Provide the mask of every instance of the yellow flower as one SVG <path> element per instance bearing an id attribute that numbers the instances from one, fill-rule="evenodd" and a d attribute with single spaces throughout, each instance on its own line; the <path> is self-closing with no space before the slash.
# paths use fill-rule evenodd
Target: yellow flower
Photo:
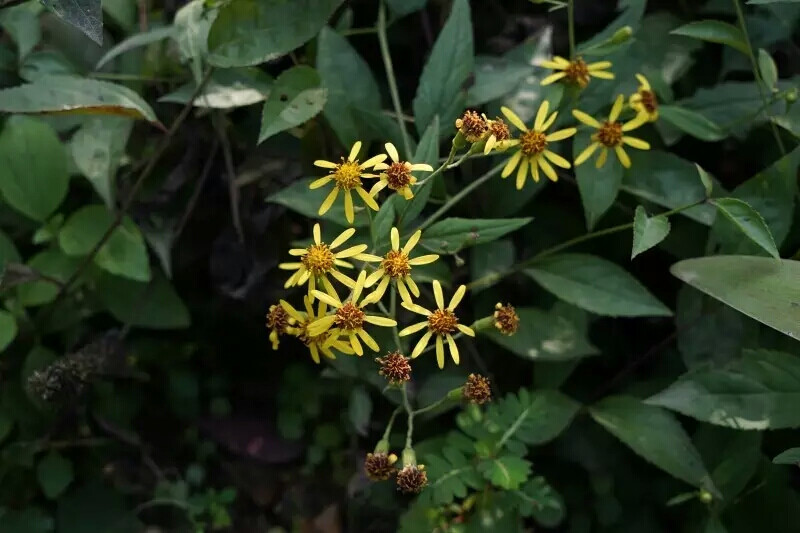
<path id="1" fill-rule="evenodd" d="M 377 353 L 379 347 L 375 340 L 364 330 L 365 323 L 386 327 L 393 327 L 397 324 L 395 320 L 379 316 L 366 314 L 361 308 L 375 301 L 371 299 L 371 295 L 363 299 L 359 305 L 358 301 L 363 291 L 366 278 L 366 272 L 362 270 L 348 300 L 342 302 L 336 293 L 328 294 L 313 290 L 313 295 L 321 301 L 330 305 L 336 310 L 334 314 L 319 318 L 309 325 L 308 333 L 315 336 L 328 332 L 332 337 L 322 345 L 328 346 L 342 335 L 347 337 L 354 352 L 359 356 L 363 355 L 363 348 L 360 342 L 359 338 L 371 349 Z"/>
<path id="2" fill-rule="evenodd" d="M 639 113 L 646 114 L 649 121 L 654 122 L 659 118 L 658 104 L 658 100 L 647 79 L 641 74 L 635 74 L 640 83 L 637 93 L 630 96 L 629 103 L 632 108 Z"/>
<path id="3" fill-rule="evenodd" d="M 542 61 L 539 66 L 559 71 L 548 76 L 542 80 L 541 85 L 546 86 L 563 79 L 569 83 L 577 86 L 583 89 L 589 84 L 591 77 L 611 80 L 614 79 L 614 74 L 607 71 L 612 65 L 610 61 L 604 61 L 588 64 L 580 57 L 571 61 L 559 56 L 555 56 L 551 61 Z"/>
<path id="4" fill-rule="evenodd" d="M 281 263 L 277 266 L 283 270 L 296 270 L 285 282 L 284 288 L 301 285 L 309 281 L 309 295 L 316 287 L 319 281 L 329 294 L 336 294 L 328 277 L 329 274 L 349 288 L 355 287 L 355 281 L 339 271 L 337 267 L 353 268 L 353 265 L 342 260 L 348 258 L 362 260 L 362 253 L 368 248 L 366 244 L 353 246 L 337 252 L 333 250 L 345 243 L 355 232 L 355 228 L 350 228 L 344 231 L 337 237 L 329 245 L 321 241 L 321 231 L 320 226 L 317 222 L 313 228 L 314 243 L 307 248 L 290 249 L 289 254 L 293 256 L 299 256 L 300 262 Z"/>
<path id="5" fill-rule="evenodd" d="M 484 150 L 484 155 L 488 155 L 495 147 L 498 151 L 503 151 L 511 145 L 510 141 L 510 132 L 507 124 L 502 119 L 498 118 L 492 120 L 485 117 L 484 114 L 484 119 L 488 127 L 488 131 L 489 135 L 485 143 Z"/>
<path id="6" fill-rule="evenodd" d="M 545 131 L 550 128 L 558 116 L 558 112 L 554 112 L 548 117 L 549 103 L 546 99 L 541 104 L 537 113 L 533 128 L 529 130 L 521 119 L 511 110 L 505 107 L 501 108 L 502 113 L 508 118 L 510 122 L 523 132 L 518 140 L 513 141 L 515 145 L 519 145 L 520 149 L 512 155 L 501 173 L 501 177 L 506 178 L 518 167 L 516 179 L 516 186 L 518 190 L 523 188 L 528 172 L 529 166 L 534 181 L 539 182 L 539 167 L 551 181 L 557 181 L 558 177 L 550 162 L 562 168 L 568 169 L 572 166 L 565 158 L 548 149 L 549 143 L 566 139 L 574 135 L 578 131 L 574 128 L 569 128 L 556 131 L 548 135 Z"/>
<path id="7" fill-rule="evenodd" d="M 363 173 L 366 169 L 384 161 L 386 157 L 385 153 L 375 156 L 360 164 L 356 158 L 361 148 L 361 141 L 357 141 L 353 146 L 347 159 L 342 158 L 339 163 L 323 160 L 315 160 L 314 165 L 318 167 L 330 169 L 329 175 L 318 179 L 310 184 L 310 189 L 317 189 L 334 180 L 334 188 L 322 203 L 318 212 L 320 216 L 328 211 L 336 199 L 340 190 L 344 191 L 344 207 L 347 221 L 352 224 L 354 220 L 354 211 L 353 200 L 351 191 L 355 190 L 367 206 L 376 211 L 380 209 L 373 197 L 369 195 L 362 185 L 362 178 L 376 178 L 376 175 Z"/>
<path id="8" fill-rule="evenodd" d="M 402 302 L 402 306 L 411 311 L 426 316 L 427 320 L 407 327 L 399 332 L 399 336 L 405 336 L 418 332 L 427 327 L 428 331 L 420 339 L 411 353 L 411 359 L 418 357 L 427 346 L 432 336 L 436 335 L 436 349 L 437 361 L 439 368 L 444 368 L 444 339 L 448 343 L 451 356 L 455 364 L 459 364 L 459 352 L 452 335 L 457 330 L 464 334 L 474 337 L 475 333 L 472 329 L 459 323 L 458 319 L 453 312 L 462 299 L 466 291 L 466 286 L 462 285 L 457 289 L 447 307 L 444 306 L 444 298 L 440 283 L 436 279 L 433 283 L 434 296 L 438 307 L 435 311 L 430 311 L 419 305 Z"/>
<path id="9" fill-rule="evenodd" d="M 326 315 L 327 305 L 320 300 L 317 314 L 315 314 L 310 296 L 304 296 L 305 313 L 298 311 L 290 304 L 284 300 L 280 300 L 281 308 L 294 320 L 296 325 L 287 328 L 287 332 L 298 337 L 308 348 L 315 363 L 320 364 L 320 353 L 331 359 L 335 359 L 332 348 L 346 354 L 353 354 L 349 345 L 326 332 L 313 336 L 308 333 L 308 326 L 314 321 Z"/>
<path id="10" fill-rule="evenodd" d="M 378 269 L 366 278 L 365 287 L 370 287 L 380 280 L 378 287 L 367 297 L 372 301 L 377 302 L 382 298 L 391 280 L 395 280 L 402 301 L 412 303 L 411 293 L 418 298 L 420 293 L 418 286 L 411 277 L 412 267 L 428 264 L 437 260 L 439 256 L 435 254 L 425 255 L 411 259 L 409 255 L 420 239 L 422 231 L 418 230 L 410 237 L 404 247 L 400 249 L 400 240 L 398 228 L 393 227 L 390 234 L 392 247 L 383 258 L 376 256 L 370 256 L 365 260 L 372 261 L 381 261 Z"/>
<path id="11" fill-rule="evenodd" d="M 598 130 L 592 137 L 592 142 L 575 160 L 576 167 L 584 162 L 594 153 L 596 149 L 602 146 L 602 150 L 596 161 L 596 167 L 601 168 L 606 162 L 609 149 L 614 149 L 621 164 L 626 168 L 630 168 L 631 162 L 629 156 L 622 145 L 628 145 L 639 150 L 647 150 L 651 147 L 646 141 L 622 134 L 631 131 L 641 126 L 649 120 L 645 114 L 640 114 L 632 120 L 622 123 L 617 121 L 624 105 L 624 95 L 619 95 L 612 108 L 607 121 L 601 123 L 582 111 L 573 110 L 573 115 L 581 122 Z"/>
<path id="12" fill-rule="evenodd" d="M 432 166 L 427 164 L 413 164 L 399 159 L 398 151 L 392 143 L 386 143 L 385 146 L 387 152 L 392 161 L 391 164 L 380 162 L 374 166 L 374 170 L 379 171 L 385 171 L 380 174 L 380 179 L 372 188 L 369 193 L 369 197 L 374 197 L 383 189 L 388 186 L 392 190 L 403 196 L 406 200 L 410 200 L 414 196 L 410 186 L 415 184 L 418 180 L 410 174 L 413 171 L 424 171 L 431 172 L 434 170 Z"/>

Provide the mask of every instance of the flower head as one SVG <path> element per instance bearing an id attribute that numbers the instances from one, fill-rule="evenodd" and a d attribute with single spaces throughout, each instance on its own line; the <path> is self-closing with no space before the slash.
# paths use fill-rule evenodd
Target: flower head
<path id="1" fill-rule="evenodd" d="M 566 139 L 574 135 L 578 131 L 574 128 L 562 129 L 549 134 L 545 132 L 554 124 L 559 112 L 554 112 L 548 116 L 550 103 L 546 100 L 541 103 L 532 129 L 528 129 L 522 120 L 509 108 L 502 107 L 501 110 L 511 123 L 523 132 L 521 136 L 512 142 L 520 148 L 509 159 L 500 176 L 506 179 L 517 167 L 516 186 L 518 190 L 523 188 L 529 169 L 535 182 L 539 182 L 539 168 L 543 171 L 548 178 L 555 182 L 559 178 L 551 164 L 567 169 L 571 166 L 567 160 L 548 148 L 550 143 Z"/>
<path id="2" fill-rule="evenodd" d="M 295 336 L 307 346 L 315 363 L 320 364 L 320 353 L 330 359 L 336 359 L 332 349 L 347 354 L 353 353 L 348 344 L 326 332 L 313 336 L 308 330 L 310 324 L 316 320 L 325 316 L 328 305 L 320 301 L 315 315 L 311 298 L 304 295 L 304 304 L 305 312 L 298 311 L 290 304 L 284 300 L 280 300 L 280 304 L 295 324 L 287 327 L 287 333 Z"/>
<path id="3" fill-rule="evenodd" d="M 411 258 L 410 254 L 421 238 L 422 231 L 418 230 L 410 237 L 404 246 L 400 248 L 400 238 L 398 229 L 394 227 L 390 231 L 391 249 L 382 257 L 370 255 L 365 256 L 366 261 L 380 262 L 379 267 L 367 277 L 365 286 L 370 287 L 380 280 L 378 287 L 368 296 L 371 300 L 377 302 L 382 298 L 390 282 L 394 279 L 402 301 L 412 303 L 411 293 L 418 298 L 420 294 L 419 288 L 412 278 L 411 274 L 414 267 L 432 263 L 440 257 L 436 254 L 432 254 Z"/>
<path id="4" fill-rule="evenodd" d="M 510 336 L 516 333 L 519 325 L 519 318 L 513 306 L 509 304 L 504 305 L 498 302 L 495 307 L 494 318 L 494 326 L 504 335 Z"/>
<path id="5" fill-rule="evenodd" d="M 462 388 L 463 397 L 470 402 L 481 405 L 491 400 L 491 390 L 490 381 L 486 378 L 478 374 L 470 374 L 466 382 Z"/>
<path id="6" fill-rule="evenodd" d="M 344 244 L 355 232 L 355 228 L 350 228 L 344 231 L 329 244 L 322 242 L 320 225 L 316 223 L 313 228 L 313 235 L 314 243 L 306 248 L 290 249 L 289 254 L 300 257 L 299 262 L 282 263 L 277 266 L 283 270 L 296 270 L 285 282 L 284 288 L 300 285 L 309 282 L 309 294 L 315 289 L 318 281 L 329 294 L 336 294 L 328 277 L 328 274 L 349 288 L 355 287 L 355 281 L 338 270 L 338 268 L 353 268 L 353 265 L 343 260 L 349 258 L 360 260 L 366 256 L 362 253 L 368 248 L 366 244 L 353 246 L 337 252 L 334 250 Z"/>
<path id="7" fill-rule="evenodd" d="M 397 470 L 393 465 L 398 459 L 395 454 L 389 454 L 380 452 L 368 453 L 365 460 L 364 467 L 365 472 L 368 478 L 373 481 L 381 481 L 388 480 Z"/>
<path id="8" fill-rule="evenodd" d="M 624 95 L 619 95 L 612 108 L 607 121 L 601 123 L 589 115 L 579 110 L 573 110 L 573 115 L 581 122 L 598 130 L 593 134 L 591 144 L 579 154 L 575 161 L 576 166 L 586 161 L 601 146 L 602 150 L 596 161 L 596 167 L 601 168 L 606 162 L 609 149 L 613 149 L 622 165 L 628 169 L 631 165 L 630 159 L 623 145 L 628 145 L 634 148 L 647 151 L 651 146 L 646 141 L 624 135 L 625 132 L 631 131 L 641 126 L 648 121 L 648 117 L 641 113 L 631 120 L 623 123 L 617 121 L 623 109 L 624 103 Z"/>
<path id="9" fill-rule="evenodd" d="M 344 207 L 347 221 L 352 224 L 354 220 L 354 211 L 353 200 L 351 191 L 355 190 L 367 206 L 376 211 L 380 209 L 372 196 L 362 187 L 362 178 L 376 178 L 375 174 L 366 174 L 365 170 L 387 159 L 385 154 L 375 156 L 360 164 L 356 158 L 361 148 L 361 141 L 357 141 L 352 147 L 347 159 L 342 158 L 339 163 L 323 160 L 316 160 L 313 165 L 323 168 L 330 169 L 329 175 L 318 179 L 310 184 L 310 189 L 317 189 L 332 181 L 335 183 L 333 188 L 320 207 L 318 214 L 323 215 L 328 211 L 336 199 L 340 191 L 344 191 Z"/>
<path id="10" fill-rule="evenodd" d="M 466 292 L 466 285 L 461 285 L 455 292 L 447 307 L 444 304 L 444 297 L 440 283 L 436 279 L 433 283 L 434 296 L 438 307 L 435 311 L 428 310 L 419 305 L 403 301 L 402 306 L 411 311 L 425 316 L 427 320 L 407 327 L 398 333 L 400 337 L 412 334 L 427 328 L 428 330 L 417 343 L 411 354 L 412 359 L 418 357 L 427 346 L 432 336 L 435 336 L 437 361 L 439 368 L 444 368 L 444 339 L 448 343 L 451 356 L 455 364 L 459 364 L 459 352 L 453 336 L 456 331 L 474 337 L 475 333 L 472 329 L 459 323 L 454 311 Z"/>
<path id="11" fill-rule="evenodd" d="M 271 305 L 266 318 L 266 326 L 270 331 L 269 340 L 271 341 L 273 350 L 277 350 L 279 346 L 279 336 L 287 332 L 287 330 L 292 320 L 281 305 Z"/>
<path id="12" fill-rule="evenodd" d="M 647 79 L 641 74 L 635 74 L 640 83 L 638 91 L 629 98 L 629 103 L 632 108 L 639 113 L 645 114 L 650 122 L 655 122 L 659 117 L 658 104 L 658 100 L 656 95 Z"/>
<path id="13" fill-rule="evenodd" d="M 419 494 L 427 484 L 427 474 L 424 465 L 406 465 L 397 474 L 396 481 L 398 490 L 406 494 Z"/>
<path id="14" fill-rule="evenodd" d="M 392 352 L 381 358 L 374 359 L 381 367 L 378 374 L 385 377 L 391 385 L 398 385 L 406 382 L 410 380 L 412 370 L 408 359 L 399 352 Z"/>
<path id="15" fill-rule="evenodd" d="M 495 119 L 487 119 L 484 115 L 484 118 L 488 127 L 488 136 L 485 143 L 484 150 L 484 154 L 487 155 L 496 147 L 499 151 L 505 150 L 510 145 L 509 141 L 511 137 L 510 131 L 508 126 L 502 119 L 498 117 Z"/>
<path id="16" fill-rule="evenodd" d="M 589 84 L 591 77 L 603 79 L 614 79 L 613 73 L 606 71 L 613 65 L 608 61 L 604 61 L 588 64 L 579 56 L 571 61 L 559 56 L 555 56 L 552 60 L 540 62 L 540 66 L 558 71 L 542 79 L 541 85 L 546 86 L 563 79 L 568 83 L 583 89 Z"/>
<path id="17" fill-rule="evenodd" d="M 488 129 L 488 125 L 484 117 L 480 115 L 475 111 L 467 111 L 455 121 L 455 125 L 458 130 L 469 143 L 474 143 L 482 139 Z"/>
<path id="18" fill-rule="evenodd" d="M 354 352 L 359 356 L 363 355 L 363 348 L 360 342 L 359 338 L 371 349 L 376 352 L 380 349 L 378 344 L 364 329 L 365 324 L 371 324 L 386 327 L 393 327 L 397 324 L 395 320 L 384 317 L 366 314 L 361 308 L 374 302 L 371 295 L 365 298 L 359 303 L 359 299 L 363 291 L 366 278 L 366 272 L 362 270 L 349 298 L 343 302 L 334 291 L 333 294 L 323 293 L 317 290 L 313 291 L 315 297 L 333 307 L 336 311 L 331 315 L 322 317 L 310 324 L 308 330 L 311 335 L 319 335 L 328 331 L 333 339 L 341 335 L 347 337 Z"/>
<path id="19" fill-rule="evenodd" d="M 380 180 L 373 186 L 369 193 L 369 197 L 375 197 L 379 191 L 387 187 L 401 195 L 407 200 L 413 199 L 413 193 L 410 186 L 415 184 L 417 179 L 410 173 L 414 171 L 424 171 L 431 172 L 434 170 L 431 165 L 419 163 L 415 164 L 400 160 L 398 152 L 395 146 L 391 143 L 386 143 L 385 148 L 392 162 L 388 164 L 381 162 L 374 166 L 374 170 L 378 171 L 382 171 L 379 176 Z"/>

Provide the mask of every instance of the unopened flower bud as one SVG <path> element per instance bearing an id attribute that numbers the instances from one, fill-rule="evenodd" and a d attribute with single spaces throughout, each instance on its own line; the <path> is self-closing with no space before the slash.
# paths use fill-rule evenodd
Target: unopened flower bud
<path id="1" fill-rule="evenodd" d="M 609 40 L 610 44 L 621 44 L 627 41 L 631 38 L 633 34 L 633 30 L 631 26 L 624 26 L 615 32 Z"/>

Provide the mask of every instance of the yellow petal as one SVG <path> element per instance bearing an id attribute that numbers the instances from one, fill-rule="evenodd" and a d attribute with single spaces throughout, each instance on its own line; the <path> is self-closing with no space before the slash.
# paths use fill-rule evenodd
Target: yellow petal
<path id="1" fill-rule="evenodd" d="M 486 141 L 483 151 L 484 155 L 488 155 L 497 143 L 497 139 L 495 135 L 493 133 Z"/>
<path id="2" fill-rule="evenodd" d="M 576 109 L 572 111 L 573 116 L 579 121 L 588 126 L 598 129 L 602 127 L 601 123 L 586 113 Z"/>
<path id="3" fill-rule="evenodd" d="M 556 172 L 553 168 L 547 161 L 545 157 L 539 157 L 537 161 L 539 166 L 547 177 L 552 181 L 555 182 L 558 180 L 558 176 Z"/>
<path id="4" fill-rule="evenodd" d="M 366 271 L 362 270 L 359 274 L 354 288 L 351 297 L 351 301 L 355 304 L 357 303 L 362 292 L 363 291 L 366 278 Z"/>
<path id="5" fill-rule="evenodd" d="M 388 186 L 388 182 L 382 178 L 373 185 L 369 192 L 370 196 L 375 197 L 382 190 Z"/>
<path id="6" fill-rule="evenodd" d="M 422 230 L 417 230 L 408 240 L 402 250 L 407 256 L 414 248 L 420 240 L 422 234 Z"/>
<path id="7" fill-rule="evenodd" d="M 460 285 L 452 297 L 447 309 L 453 311 L 461 301 L 466 292 L 466 285 Z"/>
<path id="8" fill-rule="evenodd" d="M 436 339 L 436 351 L 437 363 L 440 369 L 444 369 L 444 350 L 442 336 L 437 334 Z"/>
<path id="9" fill-rule="evenodd" d="M 427 325 L 427 321 L 423 321 L 407 327 L 400 331 L 398 335 L 402 337 L 415 333 L 424 329 Z"/>
<path id="10" fill-rule="evenodd" d="M 612 107 L 611 111 L 609 115 L 609 122 L 616 122 L 624 106 L 624 95 L 618 95 Z"/>
<path id="11" fill-rule="evenodd" d="M 403 302 L 414 303 L 409 292 L 405 285 L 401 279 L 397 279 L 396 282 L 397 288 Z"/>
<path id="12" fill-rule="evenodd" d="M 595 165 L 597 169 L 602 168 L 605 164 L 607 160 L 608 154 L 608 149 L 604 147 L 603 147 L 597 159 Z"/>
<path id="13" fill-rule="evenodd" d="M 537 183 L 540 181 L 539 167 L 536 160 L 531 160 L 531 164 L 530 165 L 533 177 L 534 182 Z"/>
<path id="14" fill-rule="evenodd" d="M 376 283 L 381 277 L 385 275 L 385 271 L 381 268 L 378 268 L 377 270 L 368 276 L 365 282 L 365 287 L 370 287 Z"/>
<path id="15" fill-rule="evenodd" d="M 552 113 L 548 119 L 542 124 L 541 129 L 540 131 L 544 132 L 545 131 L 551 127 L 557 118 L 559 114 L 557 111 Z"/>
<path id="16" fill-rule="evenodd" d="M 433 290 L 436 304 L 439 309 L 444 309 L 444 298 L 442 289 L 441 285 L 438 280 L 433 280 Z"/>
<path id="17" fill-rule="evenodd" d="M 351 225 L 354 221 L 354 209 L 352 195 L 350 190 L 345 190 L 344 193 L 345 205 L 345 211 L 346 219 Z"/>
<path id="18" fill-rule="evenodd" d="M 290 249 L 289 251 L 289 255 L 294 256 L 302 256 L 307 254 L 307 250 L 305 249 Z"/>
<path id="19" fill-rule="evenodd" d="M 523 188 L 527 175 L 528 168 L 529 164 L 529 160 L 527 157 L 523 157 L 519 166 L 517 170 L 516 183 L 516 187 L 519 191 Z"/>
<path id="20" fill-rule="evenodd" d="M 620 145 L 615 147 L 615 151 L 622 165 L 626 168 L 631 168 L 631 161 L 627 153 L 624 148 Z"/>
<path id="21" fill-rule="evenodd" d="M 391 143 L 386 143 L 385 148 L 389 156 L 392 160 L 392 161 L 396 162 L 400 161 L 398 152 L 395 146 Z"/>
<path id="22" fill-rule="evenodd" d="M 323 160 L 316 160 L 313 165 L 319 167 L 323 168 L 334 169 L 338 166 L 338 164 L 334 162 Z"/>
<path id="23" fill-rule="evenodd" d="M 376 288 L 365 300 L 367 300 L 371 303 L 375 303 L 381 300 L 390 282 L 390 276 L 384 276 L 381 281 Z"/>
<path id="24" fill-rule="evenodd" d="M 611 80 L 615 79 L 615 75 L 613 73 L 605 71 L 599 70 L 595 70 L 597 71 L 591 71 L 589 72 L 590 76 L 602 79 Z"/>
<path id="25" fill-rule="evenodd" d="M 598 142 L 593 142 L 585 148 L 576 158 L 574 162 L 575 166 L 579 165 L 586 161 L 596 150 L 600 145 Z"/>
<path id="26" fill-rule="evenodd" d="M 392 227 L 390 231 L 390 240 L 393 251 L 398 251 L 400 248 L 400 238 L 398 229 L 396 227 Z"/>
<path id="27" fill-rule="evenodd" d="M 429 264 L 434 262 L 439 259 L 439 255 L 435 254 L 429 254 L 414 258 L 409 260 L 409 264 L 412 266 L 419 266 Z"/>
<path id="28" fill-rule="evenodd" d="M 451 357 L 457 366 L 460 362 L 459 351 L 454 339 L 449 333 L 446 337 L 449 346 Z"/>
<path id="29" fill-rule="evenodd" d="M 546 86 L 552 84 L 566 77 L 566 73 L 562 72 L 558 72 L 550 75 L 546 77 L 541 81 L 540 86 Z"/>
<path id="30" fill-rule="evenodd" d="M 419 305 L 406 302 L 401 302 L 401 305 L 408 310 L 422 315 L 428 317 L 426 316 L 432 315 L 430 311 Z"/>
<path id="31" fill-rule="evenodd" d="M 344 231 L 330 243 L 330 249 L 334 249 L 338 247 L 348 240 L 356 232 L 355 228 L 349 228 Z"/>
<path id="32" fill-rule="evenodd" d="M 368 323 L 379 326 L 386 327 L 393 327 L 397 325 L 396 321 L 392 319 L 380 316 L 372 315 L 365 315 L 364 320 Z M 424 321 L 422 324 L 425 325 Z"/>
<path id="33" fill-rule="evenodd" d="M 284 300 L 280 300 L 279 302 L 282 308 L 293 318 L 301 322 L 306 319 L 302 314 L 295 309 L 291 304 Z"/>
<path id="34" fill-rule="evenodd" d="M 622 136 L 622 142 L 634 148 L 642 150 L 650 150 L 650 144 L 643 140 L 634 137 Z"/>
<path id="35" fill-rule="evenodd" d="M 558 166 L 562 168 L 567 169 L 571 168 L 571 164 L 564 158 L 558 154 L 550 150 L 544 150 L 543 154 L 549 161 Z"/>
<path id="36" fill-rule="evenodd" d="M 279 269 L 284 270 L 295 270 L 303 266 L 302 263 L 292 262 L 288 262 L 290 263 L 280 263 L 278 266 Z"/>
<path id="37" fill-rule="evenodd" d="M 512 124 L 523 132 L 528 131 L 527 127 L 517 114 L 513 112 L 510 108 L 503 106 L 501 108 L 501 112 Z"/>
<path id="38" fill-rule="evenodd" d="M 362 144 L 361 141 L 356 141 L 352 147 L 348 157 L 348 161 L 354 161 L 357 157 L 361 149 Z"/>
<path id="39" fill-rule="evenodd" d="M 432 165 L 419 163 L 417 164 L 411 164 L 410 166 L 410 170 L 413 171 L 426 171 L 431 172 L 435 169 L 431 166 Z"/>
<path id="40" fill-rule="evenodd" d="M 410 291 L 414 296 L 418 298 L 420 296 L 420 292 L 419 288 L 415 282 L 410 275 L 406 276 L 404 280 L 408 287 Z"/>
<path id="41" fill-rule="evenodd" d="M 604 70 L 609 69 L 613 64 L 609 61 L 602 61 L 598 62 L 587 64 L 587 69 L 590 71 L 600 70 Z"/>
<path id="42" fill-rule="evenodd" d="M 636 76 L 641 85 L 640 90 L 650 91 L 651 89 L 649 82 L 643 74 L 637 73 Z"/>
<path id="43" fill-rule="evenodd" d="M 309 189 L 313 190 L 321 187 L 328 183 L 332 180 L 332 177 L 328 176 L 326 176 L 315 180 L 309 185 Z"/>
<path id="44" fill-rule="evenodd" d="M 550 69 L 557 70 L 563 70 L 570 63 L 565 64 L 555 61 L 543 60 L 538 63 L 537 66 Z"/>
<path id="45" fill-rule="evenodd" d="M 368 207 L 375 211 L 379 211 L 379 206 L 373 197 L 368 194 L 366 190 L 362 187 L 358 187 L 355 189 L 357 193 Z"/>
<path id="46" fill-rule="evenodd" d="M 473 329 L 467 326 L 458 323 L 457 327 L 462 333 L 466 335 L 471 337 L 475 337 L 475 333 Z"/>
<path id="47" fill-rule="evenodd" d="M 349 338 L 350 344 L 354 352 L 359 356 L 363 356 L 363 348 L 355 333 L 350 333 Z"/>
<path id="48" fill-rule="evenodd" d="M 419 356 L 424 350 L 427 346 L 433 333 L 429 331 L 423 335 L 418 342 L 412 352 L 411 357 L 413 359 Z"/>
<path id="49" fill-rule="evenodd" d="M 319 245 L 322 241 L 321 240 L 321 228 L 319 223 L 315 223 L 313 227 L 312 232 L 315 244 Z"/>
<path id="50" fill-rule="evenodd" d="M 335 320 L 335 315 L 330 315 L 316 320 L 310 324 L 307 329 L 308 333 L 312 336 L 317 336 L 323 333 L 329 329 L 333 324 Z"/>
<path id="51" fill-rule="evenodd" d="M 519 163 L 520 159 L 522 158 L 522 154 L 521 150 L 520 150 L 510 157 L 503 170 L 501 174 L 501 178 L 505 178 L 512 174 L 514 170 Z"/>
<path id="52" fill-rule="evenodd" d="M 324 215 L 330 208 L 333 204 L 337 197 L 339 192 L 339 188 L 335 186 L 323 202 L 318 212 L 318 215 Z"/>
<path id="53" fill-rule="evenodd" d="M 347 287 L 351 289 L 355 286 L 355 280 L 338 271 L 334 269 L 329 272 L 335 279 Z"/>
<path id="54" fill-rule="evenodd" d="M 362 169 L 366 169 L 370 167 L 373 167 L 379 163 L 381 163 L 387 158 L 387 154 L 380 154 L 370 158 L 363 163 L 358 166 Z"/>
<path id="55" fill-rule="evenodd" d="M 549 112 L 549 101 L 543 100 L 539 108 L 535 118 L 534 125 L 534 130 L 538 131 L 542 131 L 545 121 Z"/>
<path id="56" fill-rule="evenodd" d="M 646 113 L 639 113 L 635 118 L 623 124 L 622 129 L 623 132 L 628 132 L 638 128 L 647 123 L 649 119 Z"/>
<path id="57" fill-rule="evenodd" d="M 360 329 L 356 331 L 358 335 L 364 342 L 369 348 L 376 352 L 379 351 L 379 347 L 376 341 L 363 329 Z"/>
<path id="58" fill-rule="evenodd" d="M 576 134 L 577 130 L 576 128 L 567 128 L 560 130 L 556 131 L 546 136 L 547 142 L 555 142 L 569 138 Z"/>
<path id="59" fill-rule="evenodd" d="M 327 293 L 317 290 L 312 290 L 312 295 L 318 300 L 324 302 L 329 305 L 335 308 L 338 308 L 342 306 L 342 303 L 339 298 Z"/>
<path id="60" fill-rule="evenodd" d="M 313 343 L 309 345 L 309 350 L 311 354 L 312 359 L 316 364 L 320 364 L 319 349 L 318 351 L 317 345 Z"/>

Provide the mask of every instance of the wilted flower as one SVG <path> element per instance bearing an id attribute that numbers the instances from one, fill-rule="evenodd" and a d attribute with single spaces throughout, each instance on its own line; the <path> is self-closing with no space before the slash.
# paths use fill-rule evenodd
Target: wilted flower
<path id="1" fill-rule="evenodd" d="M 495 307 L 494 318 L 494 326 L 504 335 L 513 335 L 517 331 L 519 324 L 519 318 L 513 306 L 509 304 L 504 305 L 501 303 L 497 303 Z"/>
<path id="2" fill-rule="evenodd" d="M 376 358 L 375 360 L 381 367 L 378 374 L 383 376 L 393 385 L 398 385 L 410 380 L 412 370 L 408 359 L 399 352 L 395 351 L 388 354 L 382 358 Z"/>
<path id="3" fill-rule="evenodd" d="M 367 454 L 364 464 L 364 469 L 368 478 L 373 481 L 379 481 L 388 480 L 397 470 L 393 465 L 398 459 L 395 454 L 389 454 L 381 452 Z"/>
<path id="4" fill-rule="evenodd" d="M 476 404 L 481 405 L 491 400 L 491 392 L 490 381 L 486 378 L 478 374 L 470 374 L 462 389 L 462 393 L 464 398 L 469 401 Z"/>
<path id="5" fill-rule="evenodd" d="M 396 483 L 399 490 L 406 494 L 419 494 L 428 483 L 427 474 L 424 470 L 425 465 L 406 465 L 397 474 Z"/>
<path id="6" fill-rule="evenodd" d="M 460 118 L 455 120 L 455 126 L 467 142 L 472 143 L 478 142 L 488 130 L 488 125 L 483 117 L 476 112 L 467 110 Z"/>
<path id="7" fill-rule="evenodd" d="M 266 317 L 266 327 L 270 330 L 269 339 L 271 342 L 273 350 L 277 350 L 279 346 L 279 337 L 285 333 L 287 328 L 290 324 L 290 317 L 284 308 L 280 305 L 271 305 L 268 313 Z"/>

